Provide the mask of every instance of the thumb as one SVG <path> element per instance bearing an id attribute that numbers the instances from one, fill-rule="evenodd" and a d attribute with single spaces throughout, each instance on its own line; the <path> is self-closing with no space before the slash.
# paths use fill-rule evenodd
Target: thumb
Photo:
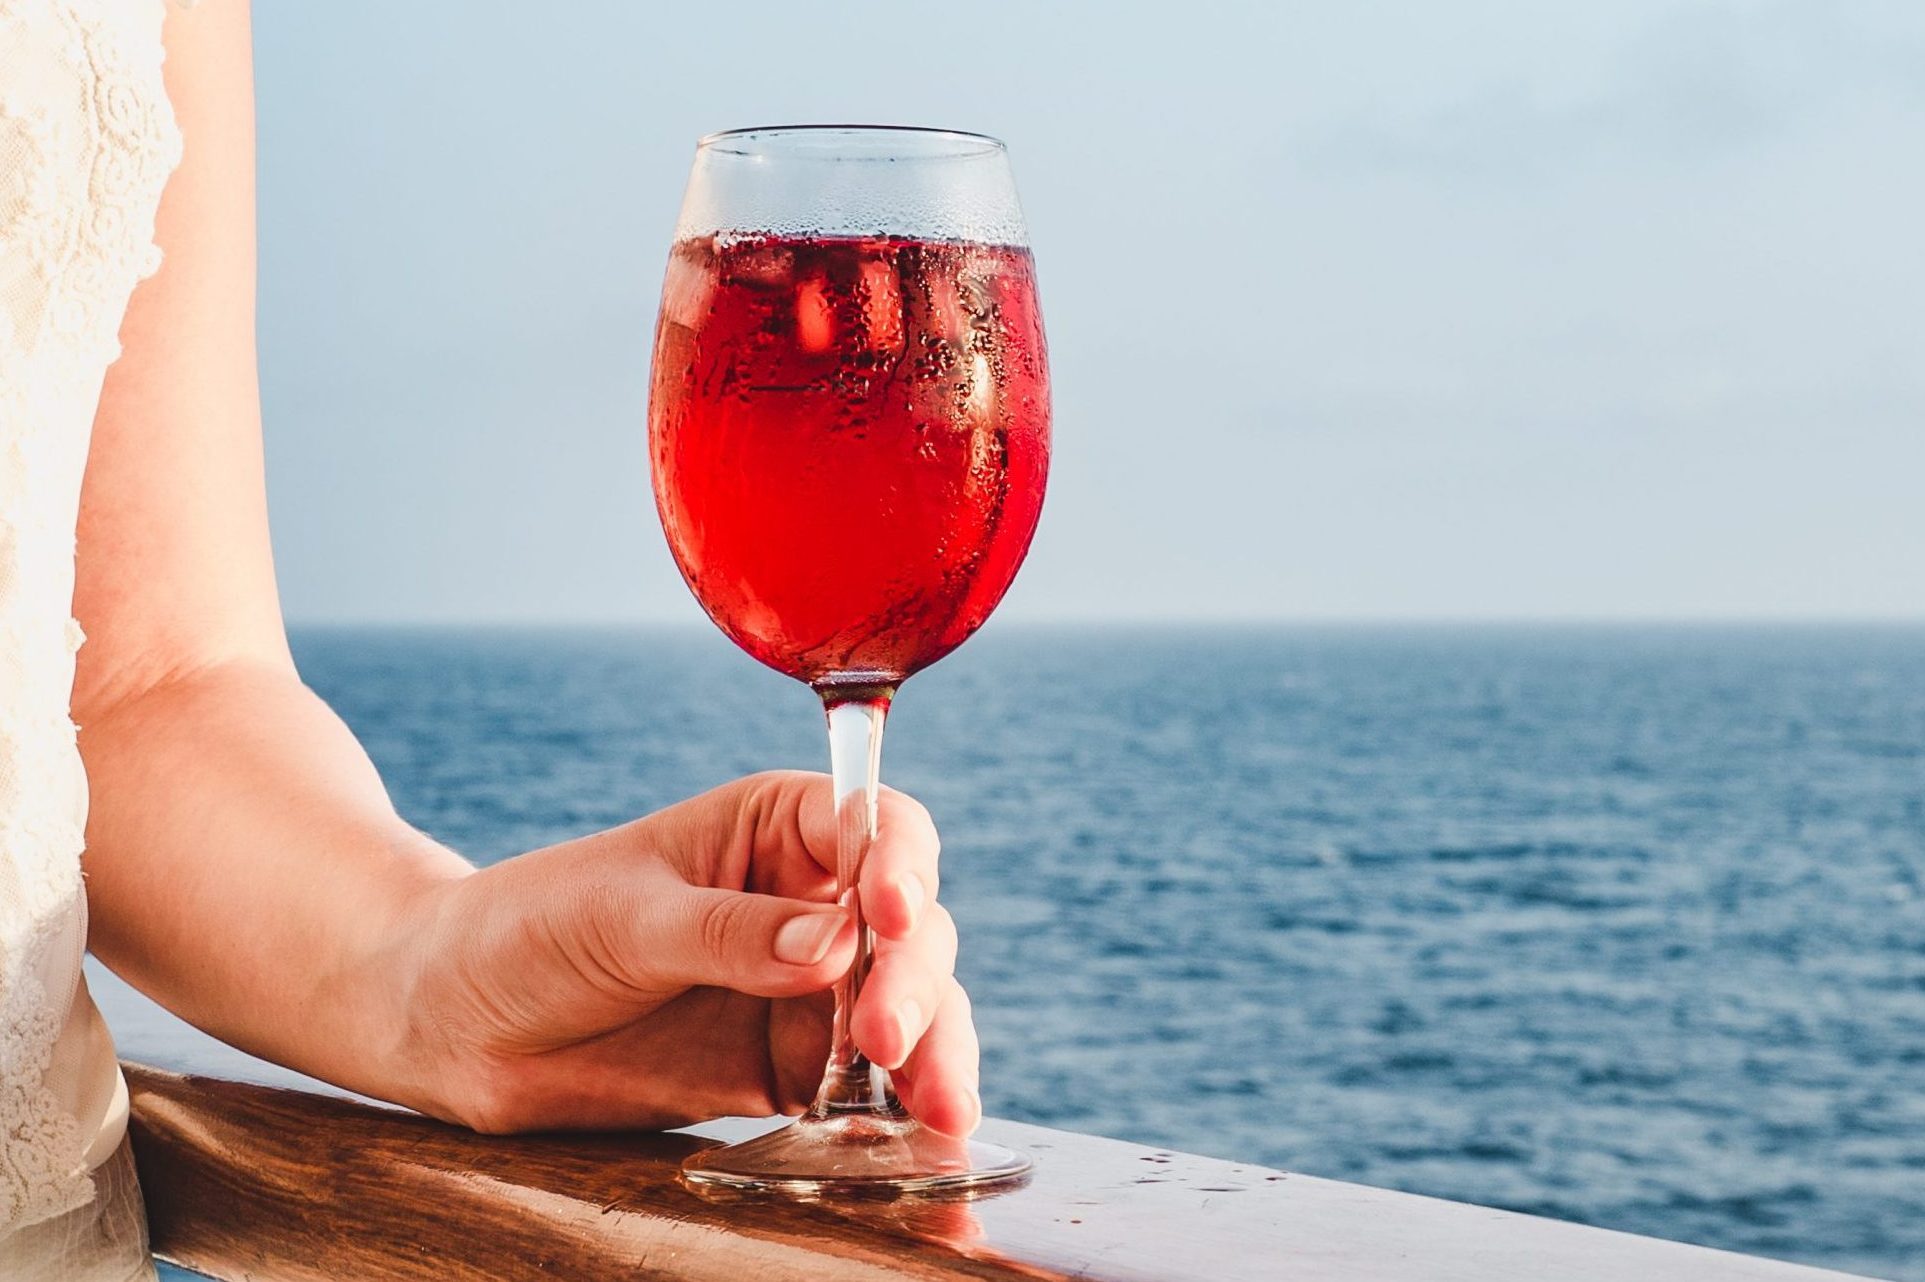
<path id="1" fill-rule="evenodd" d="M 787 997 L 820 990 L 837 980 L 853 961 L 854 927 L 849 915 L 839 907 L 774 896 L 687 885 L 661 905 L 662 917 L 645 927 L 637 944 L 637 971 L 676 987 L 713 986 L 766 997 Z"/>

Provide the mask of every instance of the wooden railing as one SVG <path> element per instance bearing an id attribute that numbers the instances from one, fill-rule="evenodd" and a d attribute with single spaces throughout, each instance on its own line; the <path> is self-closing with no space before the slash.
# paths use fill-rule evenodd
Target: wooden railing
<path id="1" fill-rule="evenodd" d="M 677 1181 L 680 1159 L 710 1141 L 687 1133 L 487 1138 L 405 1113 L 325 1096 L 128 1066 L 135 1148 L 158 1254 L 215 1278 L 270 1282 L 377 1279 L 465 1282 L 471 1279 L 712 1279 L 718 1282 L 991 1279 L 1287 1279 L 1291 1282 L 1538 1282 L 1816 1282 L 1843 1276 L 1589 1228 L 1005 1122 L 986 1123 L 987 1137 L 1032 1151 L 1038 1167 L 1027 1185 L 973 1200 L 822 1201 L 701 1197 Z"/>

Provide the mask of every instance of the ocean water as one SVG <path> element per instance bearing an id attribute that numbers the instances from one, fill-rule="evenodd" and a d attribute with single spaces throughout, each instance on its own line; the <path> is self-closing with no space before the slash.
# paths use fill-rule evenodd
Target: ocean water
<path id="1" fill-rule="evenodd" d="M 963 932 L 961 963 L 984 1037 L 986 1106 L 1003 1116 L 1881 1276 L 1925 1282 L 1925 629 L 1530 629 L 1043 631 L 993 627 L 905 689 L 889 725 L 884 777 L 927 802 L 944 832 L 944 895 Z M 717 633 L 312 631 L 295 638 L 303 673 L 362 736 L 408 818 L 482 862 L 618 822 L 748 771 L 823 762 L 820 718 L 808 693 L 740 656 Z"/>

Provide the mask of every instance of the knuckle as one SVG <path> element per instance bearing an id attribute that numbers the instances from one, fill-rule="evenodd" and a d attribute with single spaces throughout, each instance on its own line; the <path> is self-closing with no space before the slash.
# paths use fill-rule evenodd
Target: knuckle
<path id="1" fill-rule="evenodd" d="M 827 778 L 823 773 L 797 769 L 773 769 L 755 773 L 742 780 L 743 785 L 758 795 L 773 798 L 799 793 Z"/>
<path id="2" fill-rule="evenodd" d="M 829 795 L 830 777 L 819 772 L 787 769 L 764 771 L 744 777 L 731 786 L 739 790 L 732 799 L 732 806 L 748 821 L 751 847 L 760 848 L 768 837 L 783 838 L 808 831 L 803 815 L 812 798 Z"/>
<path id="3" fill-rule="evenodd" d="M 933 847 L 940 845 L 940 836 L 933 816 L 925 804 L 913 796 L 903 793 L 894 793 L 905 817 L 911 825 L 922 830 Z"/>
<path id="4" fill-rule="evenodd" d="M 953 1006 L 957 1015 L 966 1020 L 973 1019 L 973 1003 L 967 991 L 960 982 L 952 976 L 949 980 L 945 1003 Z"/>
<path id="5" fill-rule="evenodd" d="M 694 912 L 694 939 L 704 955 L 711 958 L 720 958 L 728 956 L 748 921 L 749 905 L 745 898 L 733 895 L 704 898 L 698 902 Z"/>
<path id="6" fill-rule="evenodd" d="M 817 770 L 763 770 L 750 776 L 744 781 L 763 804 L 773 808 L 799 807 L 811 789 L 825 785 L 830 777 Z"/>
<path id="7" fill-rule="evenodd" d="M 932 932 L 933 935 L 952 955 L 958 946 L 959 934 L 953 918 L 947 909 L 938 902 L 932 902 L 927 909 L 927 915 L 922 929 Z"/>
<path id="8" fill-rule="evenodd" d="M 887 863 L 893 867 L 912 867 L 928 884 L 932 895 L 939 875 L 940 837 L 926 808 L 912 797 L 898 793 L 889 793 L 884 796 L 879 815 L 878 851 L 887 850 Z"/>
<path id="9" fill-rule="evenodd" d="M 803 788 L 802 780 L 808 777 L 806 772 L 790 770 L 767 770 L 740 777 L 719 787 L 710 795 L 722 798 L 728 811 L 751 818 L 758 828 L 768 825 L 786 809 L 794 805 Z"/>

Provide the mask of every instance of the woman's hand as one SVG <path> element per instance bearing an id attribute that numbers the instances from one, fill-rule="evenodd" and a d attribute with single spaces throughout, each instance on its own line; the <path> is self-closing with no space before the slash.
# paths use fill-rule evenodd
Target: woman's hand
<path id="1" fill-rule="evenodd" d="M 853 961 L 855 931 L 847 913 L 834 905 L 835 828 L 829 781 L 821 774 L 773 773 L 740 780 L 623 827 L 531 853 L 436 887 L 417 904 L 402 951 L 404 1037 L 391 1053 L 404 1081 L 403 1102 L 483 1131 L 679 1125 L 716 1116 L 800 1112 L 811 1102 L 829 1051 L 833 984 Z M 882 794 L 877 835 L 858 884 L 862 907 L 878 938 L 875 962 L 853 1016 L 853 1036 L 869 1058 L 892 1069 L 902 1102 L 927 1125 L 966 1135 L 980 1120 L 976 1041 L 967 997 L 952 975 L 957 936 L 947 912 L 936 902 L 938 838 L 927 812 L 908 796 Z"/>

